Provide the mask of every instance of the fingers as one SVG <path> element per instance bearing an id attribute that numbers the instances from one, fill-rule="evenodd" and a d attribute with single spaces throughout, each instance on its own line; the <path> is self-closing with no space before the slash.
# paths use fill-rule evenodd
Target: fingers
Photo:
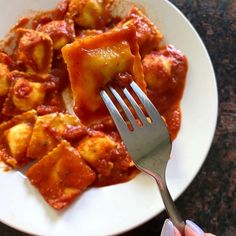
<path id="1" fill-rule="evenodd" d="M 166 219 L 163 226 L 161 233 L 161 235 L 159 236 L 181 236 L 181 235 L 178 231 L 174 226 L 172 222 L 168 219 Z"/>
<path id="2" fill-rule="evenodd" d="M 194 235 L 199 236 L 216 236 L 213 234 L 208 233 L 204 233 L 204 231 L 197 225 L 193 222 L 189 220 L 186 220 L 185 235 L 188 236 L 196 236 Z"/>
<path id="3" fill-rule="evenodd" d="M 188 236 L 204 236 L 204 231 L 197 225 L 193 222 L 189 220 L 186 220 L 185 235 Z"/>
<path id="4" fill-rule="evenodd" d="M 186 223 L 185 232 L 185 236 L 216 236 L 212 234 L 205 234 L 203 230 L 197 225 L 193 222 L 189 220 L 187 220 Z M 166 219 L 163 226 L 161 233 L 161 236 L 181 236 L 181 235 L 178 230 L 174 227 L 173 223 L 168 219 Z"/>

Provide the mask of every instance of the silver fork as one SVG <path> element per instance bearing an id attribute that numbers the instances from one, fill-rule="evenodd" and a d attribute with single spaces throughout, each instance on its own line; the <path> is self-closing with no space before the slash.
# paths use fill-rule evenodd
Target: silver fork
<path id="1" fill-rule="evenodd" d="M 139 120 L 142 124 L 137 123 L 137 121 L 121 96 L 113 87 L 109 86 L 108 89 L 114 96 L 120 105 L 132 128 L 132 130 L 130 130 L 125 121 L 110 97 L 109 93 L 104 90 L 101 91 L 100 94 L 110 113 L 114 121 L 123 141 L 137 168 L 153 177 L 156 181 L 159 187 L 160 193 L 164 203 L 167 212 L 173 223 L 181 233 L 183 236 L 184 232 L 184 226 L 185 224 L 178 211 L 172 199 L 166 184 L 165 173 L 172 146 L 168 129 L 160 114 L 148 98 L 138 86 L 135 82 L 131 82 L 130 86 L 144 107 L 148 115 L 149 119 L 148 119 L 127 88 L 121 88 L 118 90 L 123 91 L 124 95 L 132 106 L 137 115 Z"/>

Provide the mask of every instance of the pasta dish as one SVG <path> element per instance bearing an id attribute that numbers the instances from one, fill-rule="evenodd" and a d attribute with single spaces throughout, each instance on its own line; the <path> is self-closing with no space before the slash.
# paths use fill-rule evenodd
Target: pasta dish
<path id="1" fill-rule="evenodd" d="M 162 115 L 169 129 L 172 141 L 176 138 L 181 124 L 181 114 L 180 103 L 183 93 L 187 69 L 187 60 L 184 54 L 172 45 L 164 45 L 162 32 L 151 21 L 142 9 L 134 6 L 122 17 L 115 15 L 116 9 L 113 0 L 62 0 L 53 10 L 38 13 L 32 16 L 26 16 L 20 19 L 0 46 L 0 159 L 9 169 L 19 169 L 30 164 L 26 174 L 29 180 L 38 190 L 49 205 L 57 210 L 62 209 L 70 204 L 84 191 L 90 186 L 100 187 L 129 181 L 139 173 L 133 163 L 99 94 L 109 83 L 115 86 L 129 86 L 130 81 L 135 81 L 147 95 Z"/>

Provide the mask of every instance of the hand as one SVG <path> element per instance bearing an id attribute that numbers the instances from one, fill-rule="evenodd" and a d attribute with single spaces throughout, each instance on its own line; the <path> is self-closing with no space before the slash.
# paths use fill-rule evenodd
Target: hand
<path id="1" fill-rule="evenodd" d="M 204 231 L 197 225 L 191 221 L 189 220 L 186 221 L 185 231 L 184 229 L 185 236 L 215 236 L 215 235 L 208 233 L 204 233 Z M 163 226 L 161 234 L 161 236 L 181 236 L 180 232 L 175 228 L 172 222 L 168 219 L 166 219 Z"/>

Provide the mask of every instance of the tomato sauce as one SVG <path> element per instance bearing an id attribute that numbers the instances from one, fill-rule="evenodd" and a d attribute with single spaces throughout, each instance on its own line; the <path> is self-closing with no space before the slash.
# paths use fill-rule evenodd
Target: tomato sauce
<path id="1" fill-rule="evenodd" d="M 149 72 L 153 73 L 154 78 L 156 81 L 157 86 L 148 85 L 147 94 L 150 99 L 164 118 L 169 128 L 172 140 L 174 140 L 176 137 L 181 125 L 181 110 L 180 105 L 181 99 L 183 95 L 185 84 L 186 75 L 188 67 L 186 56 L 182 54 L 179 50 L 175 49 L 173 46 L 169 45 L 159 51 L 150 54 L 143 60 L 144 68 L 144 72 L 147 76 Z M 153 56 L 168 58 L 171 68 L 169 73 L 163 69 L 163 64 L 158 61 L 156 63 L 151 62 Z M 156 68 L 152 70 L 152 66 L 156 66 Z"/>
<path id="2" fill-rule="evenodd" d="M 135 81 L 147 95 L 163 117 L 169 129 L 172 141 L 176 138 L 181 125 L 181 99 L 183 95 L 188 66 L 186 56 L 172 45 L 159 46 L 163 36 L 159 29 L 137 7 L 133 7 L 125 17 L 112 16 L 109 8 L 114 0 L 85 1 L 63 0 L 51 11 L 40 12 L 33 16 L 23 17 L 11 30 L 8 37 L 0 47 L 0 64 L 7 68 L 6 75 L 0 74 L 0 86 L 6 86 L 7 93 L 0 96 L 0 130 L 3 135 L 0 139 L 0 160 L 13 168 L 19 168 L 33 160 L 38 160 L 27 172 L 27 176 L 49 204 L 56 209 L 61 209 L 68 205 L 89 186 L 105 186 L 125 182 L 133 178 L 139 173 L 125 147 L 113 121 L 99 94 L 101 89 L 105 89 L 109 85 L 116 87 L 129 87 L 130 81 Z M 27 122 L 32 127 L 32 137 L 29 133 L 29 145 L 22 149 L 21 155 L 15 156 L 11 153 L 10 142 L 14 144 L 14 134 L 9 141 L 5 136 L 10 131 L 14 132 L 14 126 Z M 65 89 L 71 91 L 73 98 L 69 105 L 73 106 L 74 113 L 69 115 L 68 105 L 62 96 Z M 22 108 L 21 99 L 24 103 L 30 95 L 27 106 L 32 103 L 29 110 Z M 34 119 L 27 121 L 27 117 L 30 113 L 34 114 Z M 73 121 L 75 114 L 79 117 L 80 121 Z M 56 121 L 53 115 L 62 117 Z M 40 102 L 31 102 L 38 97 Z M 19 80 L 24 82 L 14 85 Z M 99 55 L 94 57 L 90 54 Z"/>

